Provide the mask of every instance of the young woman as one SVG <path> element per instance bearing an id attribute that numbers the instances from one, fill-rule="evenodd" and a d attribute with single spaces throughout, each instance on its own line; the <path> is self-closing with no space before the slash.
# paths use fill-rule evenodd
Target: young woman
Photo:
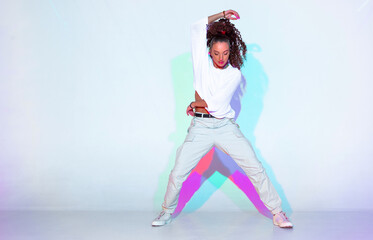
<path id="1" fill-rule="evenodd" d="M 163 210 L 156 219 L 152 222 L 152 226 L 162 226 L 171 222 L 173 213 L 177 205 L 180 191 L 183 183 L 202 157 L 215 146 L 232 157 L 244 171 L 254 186 L 264 204 L 273 213 L 273 222 L 276 226 L 289 228 L 293 226 L 281 208 L 281 199 L 269 179 L 262 165 L 258 160 L 248 140 L 244 137 L 234 119 L 235 113 L 230 104 L 233 95 L 241 80 L 241 74 L 240 70 L 246 53 L 246 44 L 242 41 L 240 33 L 229 20 L 239 20 L 239 14 L 233 10 L 228 10 L 199 20 L 191 26 L 192 53 L 194 76 L 195 100 L 186 109 L 187 115 L 194 115 L 184 142 L 177 150 L 175 165 L 170 175 L 166 194 L 162 206 Z"/>

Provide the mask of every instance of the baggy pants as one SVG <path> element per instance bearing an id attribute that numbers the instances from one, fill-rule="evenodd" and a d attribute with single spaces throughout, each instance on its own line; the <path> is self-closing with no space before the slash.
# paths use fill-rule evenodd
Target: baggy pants
<path id="1" fill-rule="evenodd" d="M 183 182 L 186 180 L 190 173 L 196 166 L 202 157 L 206 154 L 215 146 L 232 157 L 239 167 L 241 167 L 255 188 L 265 206 L 274 214 L 282 211 L 281 206 L 281 199 L 269 179 L 261 163 L 257 158 L 249 141 L 244 136 L 240 130 L 238 124 L 235 123 L 234 119 L 228 118 L 216 119 L 218 118 L 204 118 L 194 117 L 188 130 L 188 133 L 183 144 L 177 149 L 175 165 L 169 176 L 169 180 L 164 200 L 162 207 L 165 212 L 173 213 L 177 205 L 179 195 Z"/>

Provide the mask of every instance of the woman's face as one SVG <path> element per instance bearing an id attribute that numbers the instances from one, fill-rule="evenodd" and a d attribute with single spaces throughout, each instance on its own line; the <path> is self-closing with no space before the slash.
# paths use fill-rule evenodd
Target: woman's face
<path id="1" fill-rule="evenodd" d="M 210 56 L 212 57 L 213 63 L 216 68 L 223 68 L 227 65 L 229 57 L 230 52 L 229 51 L 229 44 L 226 42 L 215 42 L 210 49 Z"/>

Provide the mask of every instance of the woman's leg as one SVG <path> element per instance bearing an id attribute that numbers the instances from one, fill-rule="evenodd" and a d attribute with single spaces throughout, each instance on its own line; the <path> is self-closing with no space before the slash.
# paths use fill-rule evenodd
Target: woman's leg
<path id="1" fill-rule="evenodd" d="M 179 194 L 183 183 L 186 180 L 190 173 L 195 167 L 203 156 L 211 150 L 213 146 L 213 139 L 211 135 L 212 134 L 208 134 L 209 129 L 202 126 L 195 126 L 195 119 L 193 119 L 191 125 L 188 130 L 188 133 L 183 144 L 178 148 L 176 155 L 175 165 L 169 176 L 169 180 L 163 204 L 162 205 L 163 210 L 168 213 L 173 213 L 177 205 L 178 201 Z"/>
<path id="2" fill-rule="evenodd" d="M 215 141 L 217 147 L 231 156 L 244 171 L 251 181 L 265 206 L 274 214 L 282 211 L 281 206 L 281 200 L 277 192 L 268 177 L 261 163 L 257 158 L 249 141 L 244 136 L 238 127 L 238 125 L 232 120 L 230 123 L 220 128 Z"/>

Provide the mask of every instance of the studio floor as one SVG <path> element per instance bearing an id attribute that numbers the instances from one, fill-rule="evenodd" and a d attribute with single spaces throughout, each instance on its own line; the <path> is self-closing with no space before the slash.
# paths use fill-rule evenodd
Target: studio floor
<path id="1" fill-rule="evenodd" d="M 38 239 L 43 240 L 89 240 L 102 239 L 117 240 L 132 239 L 136 240 L 149 239 L 153 240 L 160 239 L 164 240 L 203 239 L 293 239 L 301 240 L 308 239 L 316 240 L 327 239 L 373 239 L 373 212 L 294 212 L 290 217 L 295 225 L 294 229 L 283 229 L 273 226 L 272 221 L 256 212 L 204 212 L 182 213 L 170 224 L 163 227 L 151 228 L 151 221 L 157 214 L 153 212 L 89 211 L 1 211 L 0 216 L 0 240 L 34 240 Z"/>

